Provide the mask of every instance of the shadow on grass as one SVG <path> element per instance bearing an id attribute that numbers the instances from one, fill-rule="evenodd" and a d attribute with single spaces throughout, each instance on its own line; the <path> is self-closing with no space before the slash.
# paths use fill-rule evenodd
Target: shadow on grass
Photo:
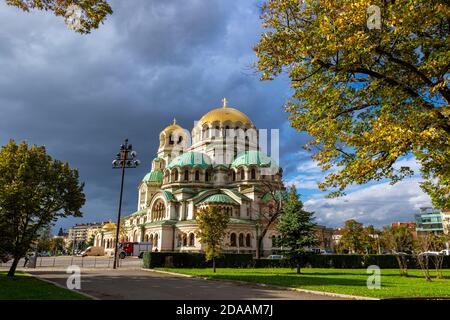
<path id="1" fill-rule="evenodd" d="M 218 274 L 214 275 L 209 274 L 204 276 L 206 276 L 211 279 L 246 281 L 268 284 L 292 287 L 325 286 L 338 286 L 361 287 L 367 287 L 366 279 L 332 278 L 321 276 L 325 274 L 305 274 L 305 275 L 293 273 L 294 274 L 277 274 L 275 278 L 274 275 L 244 275 L 246 276 L 238 275 L 222 275 Z"/>

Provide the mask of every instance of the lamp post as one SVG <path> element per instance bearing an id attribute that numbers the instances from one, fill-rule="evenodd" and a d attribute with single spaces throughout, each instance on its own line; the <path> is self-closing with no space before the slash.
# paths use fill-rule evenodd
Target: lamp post
<path id="1" fill-rule="evenodd" d="M 140 161 L 136 159 L 137 154 L 132 149 L 132 145 L 128 143 L 128 139 L 125 139 L 125 143 L 120 146 L 120 150 L 112 164 L 113 169 L 122 169 L 121 182 L 119 202 L 118 215 L 117 219 L 116 232 L 115 245 L 114 258 L 113 269 L 116 269 L 117 265 L 118 249 L 120 226 L 121 212 L 123 191 L 124 177 L 126 168 L 136 168 L 140 163 Z"/>

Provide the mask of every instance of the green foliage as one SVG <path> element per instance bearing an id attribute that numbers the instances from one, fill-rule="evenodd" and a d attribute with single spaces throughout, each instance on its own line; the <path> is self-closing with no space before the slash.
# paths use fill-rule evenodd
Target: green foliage
<path id="1" fill-rule="evenodd" d="M 346 252 L 349 253 L 364 254 L 377 253 L 377 246 L 376 239 L 373 237 L 377 235 L 376 230 L 371 226 L 364 228 L 363 224 L 360 223 L 355 220 L 351 219 L 344 222 L 344 227 L 342 230 L 342 234 L 337 248 L 338 252 L 342 253 Z"/>
<path id="2" fill-rule="evenodd" d="M 257 67 L 262 73 L 262 80 L 271 80 L 286 70 L 289 75 L 294 92 L 292 101 L 287 102 L 287 110 L 290 114 L 291 125 L 300 131 L 306 131 L 312 138 L 304 147 L 314 153 L 313 157 L 325 171 L 333 167 L 340 169 L 329 174 L 319 186 L 322 190 L 332 190 L 331 196 L 340 195 L 351 184 L 363 184 L 371 180 L 390 179 L 393 183 L 413 174 L 410 167 L 393 168 L 398 157 L 413 154 L 419 162 L 424 179 L 423 188 L 431 197 L 434 205 L 439 208 L 450 207 L 450 90 L 449 86 L 450 50 L 450 3 L 445 0 L 400 0 L 392 1 L 374 0 L 370 2 L 363 0 L 288 0 L 267 0 L 263 6 L 262 15 L 263 27 L 267 29 L 254 49 L 258 58 Z M 381 10 L 382 25 L 380 30 L 367 28 L 369 5 L 377 5 Z"/>
<path id="3" fill-rule="evenodd" d="M 32 242 L 38 238 L 40 229 L 47 228 L 60 218 L 71 216 L 81 217 L 80 209 L 86 200 L 83 191 L 84 185 L 79 183 L 77 170 L 71 169 L 68 164 L 51 158 L 46 152 L 45 148 L 32 145 L 30 148 L 26 142 L 19 144 L 12 140 L 0 149 L 0 234 L 2 234 L 2 244 L 9 248 L 15 259 L 10 271 L 10 276 L 14 274 L 15 268 L 19 259 L 24 256 L 29 249 Z"/>
<path id="4" fill-rule="evenodd" d="M 212 267 L 212 260 L 207 261 L 204 253 L 167 252 L 145 252 L 143 258 L 143 268 L 150 268 L 174 267 L 179 268 L 203 268 Z M 224 253 L 215 262 L 218 267 L 240 267 L 238 268 L 251 267 L 253 264 L 253 258 L 252 254 L 232 254 Z"/>
<path id="5" fill-rule="evenodd" d="M 283 214 L 281 215 L 277 225 L 277 229 L 281 235 L 281 239 L 277 242 L 277 246 L 286 248 L 285 254 L 291 261 L 295 261 L 298 266 L 300 266 L 301 260 L 307 252 L 307 249 L 317 243 L 313 220 L 313 213 L 303 210 L 303 204 L 299 199 L 295 186 L 291 186 L 287 200 L 284 204 Z M 298 268 L 298 272 L 300 272 L 299 267 Z"/>
<path id="6" fill-rule="evenodd" d="M 52 253 L 56 255 L 56 254 L 64 252 L 65 248 L 65 244 L 64 239 L 60 238 L 53 238 L 52 240 L 51 238 L 50 249 L 52 252 Z"/>
<path id="7" fill-rule="evenodd" d="M 230 217 L 225 211 L 215 207 L 208 207 L 208 208 L 201 210 L 197 213 L 196 218 L 198 228 L 196 232 L 197 237 L 199 237 L 199 241 L 204 245 L 204 249 L 207 261 L 213 260 L 213 268 L 215 268 L 214 259 L 219 257 L 221 253 L 221 246 L 224 235 L 225 237 L 226 230 Z"/>
<path id="8" fill-rule="evenodd" d="M 347 254 L 312 254 L 306 256 L 301 265 L 302 267 L 321 268 L 351 269 L 366 268 L 371 265 L 376 265 L 383 269 L 389 269 L 398 267 L 397 255 L 390 254 L 386 255 L 381 255 L 373 254 L 369 255 Z M 296 267 L 288 259 L 254 259 L 253 268 L 279 268 Z M 410 254 L 404 256 L 405 268 L 412 269 L 418 269 L 420 266 L 415 255 Z M 443 268 L 450 268 L 450 256 L 443 256 Z"/>
<path id="9" fill-rule="evenodd" d="M 97 29 L 100 23 L 103 23 L 107 15 L 114 13 L 107 1 L 101 0 L 84 0 L 80 1 L 70 0 L 6 0 L 7 4 L 21 9 L 26 12 L 37 9 L 38 10 L 52 11 L 57 16 L 65 17 L 67 14 L 67 10 L 69 6 L 75 4 L 81 8 L 81 28 L 75 31 L 82 34 L 86 34 L 90 33 L 92 29 Z"/>

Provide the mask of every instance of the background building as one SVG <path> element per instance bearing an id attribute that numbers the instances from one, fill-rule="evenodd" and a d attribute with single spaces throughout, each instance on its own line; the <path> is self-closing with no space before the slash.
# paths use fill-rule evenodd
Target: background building
<path id="1" fill-rule="evenodd" d="M 435 234 L 441 234 L 444 232 L 441 213 L 440 211 L 431 207 L 424 207 L 420 209 L 420 213 L 415 215 L 417 236 L 419 236 L 424 233 L 431 232 Z"/>

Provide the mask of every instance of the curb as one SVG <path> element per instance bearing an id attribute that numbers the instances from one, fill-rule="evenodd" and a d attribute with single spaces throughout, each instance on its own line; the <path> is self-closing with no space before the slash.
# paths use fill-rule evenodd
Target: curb
<path id="1" fill-rule="evenodd" d="M 353 295 L 343 294 L 321 291 L 312 290 L 273 285 L 270 285 L 262 283 L 242 281 L 238 280 L 222 279 L 213 279 L 206 277 L 189 275 L 172 272 L 160 270 L 141 268 L 141 270 L 151 272 L 161 273 L 166 274 L 191 278 L 197 278 L 205 280 L 214 281 L 230 282 L 235 283 L 247 285 L 254 285 L 262 287 L 269 288 L 307 293 L 319 295 L 326 296 L 356 300 L 369 300 L 378 301 L 382 299 L 377 298 L 361 296 L 357 296 Z"/>
<path id="2" fill-rule="evenodd" d="M 41 277 L 24 271 L 21 271 L 24 273 L 34 278 L 39 279 L 39 280 L 56 286 L 63 289 L 67 290 L 72 291 L 85 296 L 93 300 L 100 300 L 100 299 L 84 292 L 75 290 L 71 290 L 58 283 L 52 281 Z"/>

